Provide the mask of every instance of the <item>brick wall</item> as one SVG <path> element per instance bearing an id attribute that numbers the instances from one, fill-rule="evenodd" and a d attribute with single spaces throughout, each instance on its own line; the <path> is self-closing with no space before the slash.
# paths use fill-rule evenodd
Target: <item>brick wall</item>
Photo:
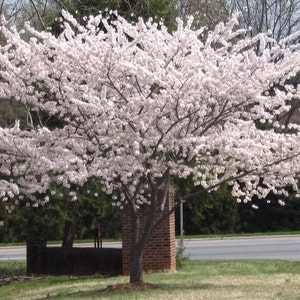
<path id="1" fill-rule="evenodd" d="M 143 270 L 147 272 L 148 271 L 176 270 L 176 255 L 175 232 L 175 215 L 173 213 L 160 224 L 155 230 L 145 248 L 143 258 Z M 130 271 L 130 264 L 131 232 L 132 228 L 130 216 L 128 211 L 125 207 L 122 214 L 122 247 L 123 275 L 128 275 Z M 174 190 L 170 189 L 168 196 L 168 200 L 166 204 L 165 211 L 169 211 L 169 209 L 173 207 L 174 201 Z M 149 207 L 144 205 L 141 209 L 141 227 L 145 226 L 146 218 Z"/>

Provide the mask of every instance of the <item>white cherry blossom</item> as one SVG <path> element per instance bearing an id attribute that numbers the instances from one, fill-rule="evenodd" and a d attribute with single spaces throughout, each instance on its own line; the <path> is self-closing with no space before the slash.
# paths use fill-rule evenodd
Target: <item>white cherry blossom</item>
<path id="1" fill-rule="evenodd" d="M 168 189 L 172 177 L 186 178 L 191 176 L 196 184 L 207 190 L 217 189 L 220 184 L 227 182 L 231 184 L 233 194 L 242 201 L 248 201 L 255 195 L 263 199 L 270 192 L 283 193 L 285 187 L 291 185 L 297 193 L 300 167 L 300 148 L 299 123 L 290 123 L 287 131 L 276 119 L 290 109 L 292 100 L 299 97 L 299 88 L 286 82 L 299 72 L 300 60 L 299 45 L 290 41 L 299 39 L 299 33 L 279 43 L 262 34 L 252 38 L 247 37 L 242 30 L 236 30 L 237 18 L 233 18 L 228 24 L 221 24 L 205 36 L 202 29 L 193 31 L 191 22 L 186 26 L 178 19 L 178 29 L 171 33 L 163 26 L 140 20 L 137 24 L 131 24 L 119 17 L 109 21 L 100 16 L 90 18 L 86 27 L 79 25 L 73 17 L 65 13 L 64 31 L 57 38 L 48 32 L 38 32 L 26 24 L 23 34 L 8 26 L 2 20 L 1 33 L 6 42 L 0 47 L 0 98 L 25 103 L 33 111 L 43 111 L 61 121 L 60 125 L 54 128 L 41 125 L 26 129 L 20 128 L 18 123 L 12 128 L 0 128 L 0 172 L 3 176 L 0 182 L 0 198 L 5 199 L 20 195 L 33 200 L 51 193 L 51 184 L 59 184 L 68 188 L 72 185 L 81 185 L 90 180 L 96 180 L 107 193 L 111 194 L 117 190 L 119 197 L 111 200 L 121 208 L 129 206 L 133 222 L 137 224 L 138 208 L 145 204 L 156 208 L 155 214 L 141 238 L 135 237 L 134 246 L 146 242 L 154 227 L 166 216 L 163 211 L 165 199 L 157 199 L 158 188 Z M 260 42 L 261 55 L 255 54 L 255 45 Z M 267 124 L 270 130 L 262 130 L 258 123 Z M 72 199 L 76 200 L 76 194 L 69 192 Z"/>

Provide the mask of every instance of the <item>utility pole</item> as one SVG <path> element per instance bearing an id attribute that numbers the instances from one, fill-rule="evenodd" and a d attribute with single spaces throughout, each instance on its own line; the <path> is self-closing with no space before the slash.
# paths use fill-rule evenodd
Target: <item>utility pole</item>
<path id="1" fill-rule="evenodd" d="M 180 242 L 183 243 L 183 237 L 184 233 L 183 224 L 183 205 L 184 201 L 182 200 L 180 200 Z"/>

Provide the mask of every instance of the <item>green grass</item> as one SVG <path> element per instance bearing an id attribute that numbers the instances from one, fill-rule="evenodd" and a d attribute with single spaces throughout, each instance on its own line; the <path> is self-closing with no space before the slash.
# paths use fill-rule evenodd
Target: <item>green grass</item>
<path id="1" fill-rule="evenodd" d="M 197 261 L 187 260 L 179 272 L 145 274 L 145 282 L 156 284 L 156 288 L 145 291 L 117 292 L 102 292 L 108 286 L 123 283 L 128 283 L 129 278 L 125 276 L 113 277 L 94 276 L 88 277 L 68 276 L 46 277 L 30 281 L 18 282 L 3 285 L 0 289 L 0 299 L 12 300 L 17 299 L 88 299 L 116 299 L 120 300 L 145 299 L 153 299 L 157 300 L 164 299 L 186 299 L 219 300 L 228 299 L 251 300 L 266 300 L 270 299 L 279 300 L 300 300 L 300 262 L 292 261 L 272 261 L 268 260 L 260 261 Z M 20 268 L 25 270 L 24 263 Z M 1 261 L 0 270 L 2 265 Z"/>
<path id="2" fill-rule="evenodd" d="M 1 261 L 0 264 L 0 278 L 10 277 L 19 276 L 25 276 L 26 274 L 26 261 Z"/>

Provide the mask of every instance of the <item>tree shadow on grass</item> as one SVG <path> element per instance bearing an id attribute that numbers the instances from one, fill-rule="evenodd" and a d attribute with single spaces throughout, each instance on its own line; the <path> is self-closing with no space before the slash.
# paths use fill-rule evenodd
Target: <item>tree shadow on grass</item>
<path id="1" fill-rule="evenodd" d="M 160 287 L 156 284 L 148 283 L 138 284 L 122 283 L 124 284 L 119 284 L 107 286 L 106 288 L 81 291 L 74 292 L 63 294 L 55 294 L 53 295 L 47 294 L 47 296 L 41 298 L 37 298 L 34 300 L 52 299 L 64 297 L 64 298 L 68 298 L 72 299 L 76 297 L 80 298 L 90 296 L 100 295 L 112 293 L 133 292 L 145 291 L 159 288 Z"/>
<path id="2" fill-rule="evenodd" d="M 182 285 L 184 284 L 154 284 L 150 283 L 136 284 L 125 283 L 121 284 L 111 285 L 105 288 L 101 289 L 97 289 L 82 291 L 73 292 L 71 293 L 50 295 L 49 293 L 46 297 L 36 299 L 34 300 L 53 299 L 57 299 L 62 297 L 71 299 L 76 298 L 81 298 L 91 296 L 110 295 L 108 294 L 119 293 L 143 292 L 154 290 L 160 290 L 164 292 L 179 290 L 199 290 L 212 289 L 215 285 L 204 283 L 206 284 L 197 283 Z"/>

